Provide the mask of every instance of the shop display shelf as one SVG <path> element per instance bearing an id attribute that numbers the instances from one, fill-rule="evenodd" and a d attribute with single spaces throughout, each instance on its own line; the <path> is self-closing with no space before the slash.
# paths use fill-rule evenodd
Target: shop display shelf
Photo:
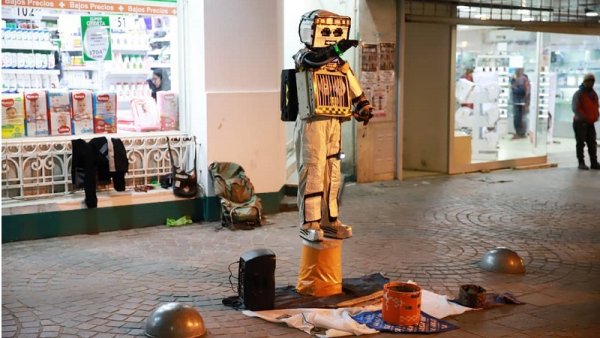
<path id="1" fill-rule="evenodd" d="M 149 41 L 149 43 L 164 42 L 169 42 L 170 44 L 171 39 L 168 37 L 163 37 L 161 38 L 151 38 Z"/>
<path id="2" fill-rule="evenodd" d="M 108 77 L 109 76 L 147 76 L 150 72 L 150 70 L 146 69 L 110 69 L 106 71 Z"/>
<path id="3" fill-rule="evenodd" d="M 56 69 L 17 69 L 3 68 L 2 71 L 3 73 L 12 74 L 29 74 L 48 75 L 57 75 L 61 72 L 60 71 Z"/>
<path id="4" fill-rule="evenodd" d="M 171 68 L 171 66 L 170 64 L 162 63 L 154 63 L 150 65 L 150 68 Z"/>
<path id="5" fill-rule="evenodd" d="M 100 90 L 102 89 L 100 85 L 98 84 L 92 83 L 75 82 L 71 83 L 67 84 L 68 89 L 73 90 L 79 89 L 96 90 Z"/>
<path id="6" fill-rule="evenodd" d="M 68 65 L 70 66 L 66 66 L 62 69 L 65 71 L 99 71 L 100 68 L 96 65 L 80 65 L 82 66 L 76 65 Z"/>
<path id="7" fill-rule="evenodd" d="M 153 56 L 157 56 L 162 54 L 163 55 L 169 55 L 171 54 L 170 50 L 152 50 L 148 52 L 148 55 Z"/>
<path id="8" fill-rule="evenodd" d="M 3 45 L 2 46 L 2 50 L 21 50 L 42 51 L 54 51 L 58 50 L 57 46 L 51 45 L 44 45 L 39 43 L 27 42 L 21 42 L 17 43 L 7 43 Z"/>
<path id="9" fill-rule="evenodd" d="M 137 47 L 139 48 L 133 47 L 122 46 L 116 47 L 118 46 L 113 46 L 112 49 L 113 52 L 132 53 L 146 53 L 150 51 L 150 49 L 146 47 Z"/>

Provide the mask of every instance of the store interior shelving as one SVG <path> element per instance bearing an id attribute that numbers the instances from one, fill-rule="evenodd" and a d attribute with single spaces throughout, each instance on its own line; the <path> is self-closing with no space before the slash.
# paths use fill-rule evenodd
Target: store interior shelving
<path id="1" fill-rule="evenodd" d="M 130 103 L 132 99 L 151 96 L 148 82 L 154 69 L 159 69 L 170 74 L 172 68 L 171 59 L 171 48 L 174 37 L 170 31 L 168 18 L 158 18 L 139 15 L 111 16 L 110 39 L 111 52 L 105 61 L 92 61 L 84 60 L 81 33 L 80 14 L 75 12 L 62 15 L 50 15 L 40 20 L 29 20 L 13 17 L 3 17 L 2 46 L 3 93 L 19 92 L 30 89 L 62 89 L 71 90 L 86 89 L 96 91 L 111 91 L 117 93 L 119 110 L 131 110 Z M 46 60 L 38 65 L 34 62 L 43 55 L 48 59 L 52 58 L 53 63 Z M 30 80 L 35 77 L 35 81 Z"/>

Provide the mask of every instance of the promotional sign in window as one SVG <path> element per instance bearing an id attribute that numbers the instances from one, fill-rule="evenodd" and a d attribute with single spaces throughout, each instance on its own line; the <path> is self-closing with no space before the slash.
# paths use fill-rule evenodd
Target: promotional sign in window
<path id="1" fill-rule="evenodd" d="M 112 60 L 110 32 L 110 21 L 108 16 L 81 16 L 81 25 L 83 52 L 84 61 Z"/>

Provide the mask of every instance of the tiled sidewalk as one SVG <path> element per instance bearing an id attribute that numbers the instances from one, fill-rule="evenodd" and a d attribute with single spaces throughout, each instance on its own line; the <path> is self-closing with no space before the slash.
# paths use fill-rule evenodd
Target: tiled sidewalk
<path id="1" fill-rule="evenodd" d="M 454 298 L 461 284 L 478 284 L 493 292 L 510 292 L 528 304 L 503 306 L 482 311 L 475 311 L 447 319 L 461 328 L 438 336 L 445 337 L 600 337 L 600 171 L 584 172 L 571 168 L 524 171 L 510 171 L 365 184 L 352 184 L 345 188 L 341 219 L 355 227 L 355 237 L 344 242 L 343 261 L 344 278 L 379 272 L 394 280 L 413 280 L 424 288 Z M 301 249 L 295 211 L 268 216 L 268 224 L 251 231 L 218 230 L 219 223 L 205 223 L 176 228 L 159 227 L 2 244 L 2 337 L 110 337 L 143 336 L 143 320 L 160 304 L 172 301 L 185 302 L 197 308 L 204 318 L 211 337 L 309 337 L 301 331 L 251 318 L 221 304 L 222 298 L 236 294 L 230 287 L 228 266 L 237 261 L 243 252 L 256 248 L 270 248 L 277 256 L 276 281 L 278 286 L 295 285 Z M 525 261 L 527 273 L 523 275 L 503 275 L 482 270 L 476 266 L 484 253 L 498 246 L 505 246 L 516 251 Z M 378 334 L 377 337 L 392 337 L 392 334 Z"/>

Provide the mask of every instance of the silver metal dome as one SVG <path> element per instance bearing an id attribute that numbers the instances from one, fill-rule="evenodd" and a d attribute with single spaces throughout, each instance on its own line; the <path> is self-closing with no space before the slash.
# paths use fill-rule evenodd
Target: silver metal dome
<path id="1" fill-rule="evenodd" d="M 160 306 L 152 312 L 146 320 L 144 332 L 146 336 L 156 338 L 191 338 L 202 337 L 207 332 L 202 318 L 197 310 L 190 306 L 175 302 L 171 302 Z"/>
<path id="2" fill-rule="evenodd" d="M 493 272 L 516 274 L 526 273 L 523 261 L 517 253 L 505 247 L 498 247 L 487 252 L 483 257 L 479 264 L 482 269 Z"/>

